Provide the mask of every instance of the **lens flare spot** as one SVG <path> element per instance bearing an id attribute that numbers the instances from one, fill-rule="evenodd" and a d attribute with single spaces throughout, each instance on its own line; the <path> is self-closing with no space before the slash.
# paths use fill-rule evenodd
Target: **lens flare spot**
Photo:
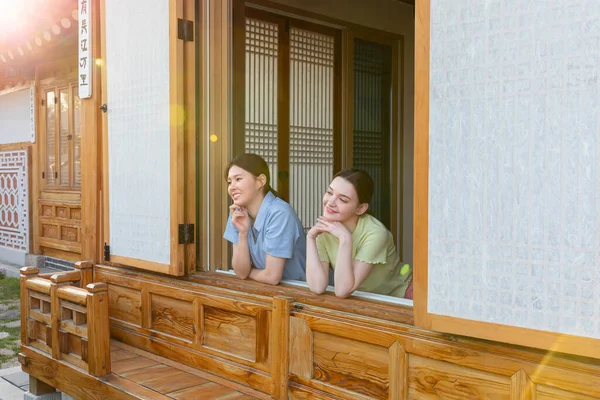
<path id="1" fill-rule="evenodd" d="M 180 105 L 171 105 L 170 109 L 171 113 L 171 125 L 174 126 L 181 126 L 184 124 L 185 118 L 185 109 Z"/>
<path id="2" fill-rule="evenodd" d="M 213 134 L 211 134 L 210 137 L 210 141 L 214 143 L 215 141 L 216 143 L 218 139 L 217 135 Z"/>

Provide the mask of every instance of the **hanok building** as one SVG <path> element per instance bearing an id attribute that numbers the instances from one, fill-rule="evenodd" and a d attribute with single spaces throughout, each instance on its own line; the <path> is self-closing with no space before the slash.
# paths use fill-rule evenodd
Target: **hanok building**
<path id="1" fill-rule="evenodd" d="M 168 0 L 65 0 L 57 2 L 26 1 L 12 9 L 21 25 L 2 23 L 0 42 L 0 181 L 1 203 L 0 256 L 22 263 L 26 254 L 43 256 L 46 263 L 76 262 L 72 271 L 47 276 L 30 266 L 22 270 L 20 362 L 32 378 L 31 391 L 40 395 L 56 388 L 76 398 L 136 399 L 140 398 L 415 399 L 600 399 L 600 3 L 596 1 L 495 0 L 481 1 L 423 0 Z M 223 172 L 230 158 L 245 151 L 256 152 L 268 161 L 276 188 L 295 209 L 307 230 L 319 214 L 322 193 L 335 170 L 356 165 L 374 176 L 377 188 L 371 208 L 392 232 L 403 260 L 414 267 L 414 301 L 359 292 L 347 299 L 312 294 L 304 282 L 284 282 L 276 287 L 238 279 L 229 271 L 230 251 L 222 236 L 229 211 Z"/>

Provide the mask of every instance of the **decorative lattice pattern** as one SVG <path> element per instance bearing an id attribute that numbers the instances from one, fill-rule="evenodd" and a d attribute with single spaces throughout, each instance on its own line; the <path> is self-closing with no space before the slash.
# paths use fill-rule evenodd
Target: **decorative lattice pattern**
<path id="1" fill-rule="evenodd" d="M 59 168 L 60 184 L 61 187 L 69 187 L 70 183 L 69 153 L 69 149 L 71 146 L 71 142 L 68 137 L 71 133 L 69 127 L 69 109 L 70 107 L 69 92 L 68 88 L 59 90 L 58 105 L 59 109 L 59 156 L 60 164 Z"/>
<path id="2" fill-rule="evenodd" d="M 21 251 L 28 251 L 28 199 L 27 154 L 25 151 L 13 151 L 9 152 L 0 152 L 0 246 Z"/>
<path id="3" fill-rule="evenodd" d="M 309 229 L 322 213 L 321 195 L 325 192 L 333 174 L 333 130 L 334 108 L 334 37 L 318 33 L 292 27 L 290 33 L 290 203 L 296 210 L 305 228 Z"/>
<path id="4" fill-rule="evenodd" d="M 429 196 L 429 312 L 475 320 L 583 336 L 600 339 L 600 62 L 600 2 L 595 0 L 564 2 L 551 2 L 544 0 L 478 1 L 432 0 L 431 5 L 431 30 Z"/>
<path id="5" fill-rule="evenodd" d="M 45 174 L 46 184 L 49 186 L 55 186 L 58 171 L 58 167 L 56 164 L 56 131 L 55 122 L 56 114 L 55 112 L 56 108 L 54 91 L 49 91 L 45 93 L 46 115 L 46 169 Z"/>
<path id="6" fill-rule="evenodd" d="M 246 18 L 246 68 L 245 113 L 246 117 L 245 132 L 245 151 L 257 154 L 263 157 L 269 166 L 271 175 L 271 185 L 277 189 L 277 172 L 278 148 L 277 144 L 278 130 L 277 110 L 278 48 L 278 25 L 271 22 Z"/>

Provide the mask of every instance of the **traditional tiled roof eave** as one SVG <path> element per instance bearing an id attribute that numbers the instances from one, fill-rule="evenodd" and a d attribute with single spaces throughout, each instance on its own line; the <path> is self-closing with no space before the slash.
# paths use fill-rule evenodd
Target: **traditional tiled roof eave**
<path id="1" fill-rule="evenodd" d="M 21 81 L 33 79 L 35 74 L 35 66 L 41 63 L 63 58 L 77 54 L 78 5 L 77 0 L 55 0 L 51 1 L 29 0 L 20 0 L 20 2 L 14 2 L 10 7 L 11 12 L 0 16 L 0 20 L 5 19 L 4 24 L 0 23 L 0 91 L 7 86 L 14 85 Z M 21 23 L 6 23 L 10 19 Z"/>

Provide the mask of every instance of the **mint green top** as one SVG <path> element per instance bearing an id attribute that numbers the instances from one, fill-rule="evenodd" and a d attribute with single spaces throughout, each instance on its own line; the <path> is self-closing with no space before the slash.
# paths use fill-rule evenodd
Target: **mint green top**
<path id="1" fill-rule="evenodd" d="M 371 215 L 366 214 L 360 217 L 356 228 L 352 235 L 352 259 L 373 265 L 371 271 L 358 290 L 368 292 L 399 297 L 403 297 L 412 279 L 412 268 L 403 267 L 398 255 L 391 232 L 386 229 L 385 225 Z M 319 257 L 321 261 L 329 263 L 330 267 L 335 270 L 339 245 L 339 240 L 329 233 L 321 233 L 316 240 Z"/>

